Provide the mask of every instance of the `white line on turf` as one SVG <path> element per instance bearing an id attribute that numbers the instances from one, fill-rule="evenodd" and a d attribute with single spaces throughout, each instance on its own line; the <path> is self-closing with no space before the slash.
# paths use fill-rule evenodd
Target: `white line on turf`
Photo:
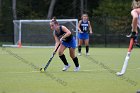
<path id="1" fill-rule="evenodd" d="M 82 71 L 88 72 L 97 71 L 107 71 L 109 69 L 102 69 L 98 70 L 94 69 L 95 70 L 79 70 Z M 126 69 L 130 71 L 133 70 L 140 70 L 140 68 L 135 68 L 137 69 Z M 113 71 L 119 70 L 121 69 L 111 69 L 109 70 L 115 70 Z"/>
<path id="2" fill-rule="evenodd" d="M 1 73 L 15 73 L 20 74 L 33 73 L 37 73 L 41 71 L 28 71 L 26 72 L 0 72 Z"/>
<path id="3" fill-rule="evenodd" d="M 17 72 L 0 72 L 1 73 L 9 73 L 13 74 L 14 73 L 21 74 L 25 74 L 28 73 L 26 74 L 31 73 L 40 73 L 40 71 L 29 71 L 21 72 L 23 71 L 19 72 L 21 71 Z M 82 71 L 80 72 L 90 72 L 103 71 L 107 71 L 107 69 L 103 69 L 97 70 L 98 69 L 94 69 L 90 70 L 81 70 L 78 72 Z M 135 68 L 137 69 L 126 69 L 130 71 L 135 70 L 140 70 L 140 68 Z M 110 69 L 115 71 L 117 70 L 121 70 L 119 69 Z M 57 72 L 57 71 L 56 70 L 56 72 Z M 59 70 L 59 72 L 60 72 L 60 71 Z"/>

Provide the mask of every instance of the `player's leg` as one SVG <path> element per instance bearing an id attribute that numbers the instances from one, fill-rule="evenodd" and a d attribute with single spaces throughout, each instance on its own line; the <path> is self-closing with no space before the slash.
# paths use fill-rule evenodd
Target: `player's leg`
<path id="1" fill-rule="evenodd" d="M 75 67 L 74 71 L 79 71 L 80 67 L 78 60 L 78 59 L 75 55 L 75 48 L 69 48 L 70 57 L 71 57 L 75 65 Z"/>
<path id="2" fill-rule="evenodd" d="M 78 44 L 78 54 L 80 57 L 81 53 L 81 52 L 83 41 L 82 39 L 79 39 Z"/>
<path id="3" fill-rule="evenodd" d="M 80 57 L 81 53 L 82 47 L 84 35 L 84 33 L 78 33 L 78 40 L 79 38 L 78 43 L 78 54 Z"/>
<path id="4" fill-rule="evenodd" d="M 89 55 L 89 39 L 85 39 L 87 40 L 83 40 L 85 41 L 86 51 L 86 55 Z"/>
<path id="5" fill-rule="evenodd" d="M 64 64 L 65 65 L 63 69 L 61 70 L 66 71 L 70 66 L 67 61 L 67 60 L 64 54 L 64 50 L 67 48 L 65 46 L 61 44 L 59 48 L 58 53 L 60 58 Z"/>
<path id="6" fill-rule="evenodd" d="M 85 33 L 85 37 L 84 41 L 86 49 L 86 55 L 89 55 L 89 34 L 87 33 Z"/>

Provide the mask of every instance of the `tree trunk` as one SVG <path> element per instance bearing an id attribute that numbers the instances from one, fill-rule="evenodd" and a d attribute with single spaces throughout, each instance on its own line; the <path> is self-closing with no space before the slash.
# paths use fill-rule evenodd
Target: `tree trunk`
<path id="1" fill-rule="evenodd" d="M 49 7 L 47 18 L 50 19 L 52 16 L 54 9 L 55 4 L 57 0 L 51 0 L 51 3 Z"/>
<path id="2" fill-rule="evenodd" d="M 16 20 L 17 19 L 16 8 L 16 0 L 12 0 L 12 5 L 13 15 L 13 19 Z"/>
<path id="3" fill-rule="evenodd" d="M 83 14 L 84 8 L 84 0 L 81 0 L 81 6 L 80 11 L 81 9 L 81 16 Z"/>
<path id="4" fill-rule="evenodd" d="M 77 0 L 73 0 L 73 17 L 77 16 L 76 15 L 76 5 L 77 1 L 76 3 Z"/>
<path id="5" fill-rule="evenodd" d="M 88 9 L 87 11 L 87 2 L 88 4 L 87 0 L 85 0 L 85 10 L 84 10 L 87 14 Z"/>
<path id="6" fill-rule="evenodd" d="M 0 18 L 1 20 L 2 12 L 2 8 L 1 10 L 2 6 L 2 0 L 0 0 Z"/>

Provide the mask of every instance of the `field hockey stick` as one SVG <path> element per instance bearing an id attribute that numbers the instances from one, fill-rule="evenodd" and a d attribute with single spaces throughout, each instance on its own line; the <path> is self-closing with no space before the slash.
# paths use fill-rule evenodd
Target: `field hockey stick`
<path id="1" fill-rule="evenodd" d="M 134 40 L 134 38 L 131 38 L 130 41 L 128 51 L 126 56 L 125 59 L 121 72 L 119 72 L 115 73 L 119 76 L 123 75 L 126 71 L 128 63 L 128 61 L 130 57 L 131 52 L 133 48 Z"/>
<path id="2" fill-rule="evenodd" d="M 138 38 L 136 36 L 136 41 L 134 43 L 135 46 L 139 48 L 140 48 L 140 45 L 137 41 Z M 126 37 L 131 37 L 131 35 L 126 35 Z"/>
<path id="3" fill-rule="evenodd" d="M 40 68 L 41 73 L 42 72 L 46 71 L 46 70 L 51 62 L 58 49 L 60 45 L 60 42 L 59 44 L 53 53 L 51 57 L 44 68 Z"/>

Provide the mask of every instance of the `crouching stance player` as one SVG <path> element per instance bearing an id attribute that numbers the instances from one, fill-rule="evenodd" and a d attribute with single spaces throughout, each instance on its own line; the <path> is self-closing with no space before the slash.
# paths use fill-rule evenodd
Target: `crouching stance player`
<path id="1" fill-rule="evenodd" d="M 58 53 L 60 58 L 64 64 L 65 65 L 63 69 L 61 70 L 66 71 L 67 71 L 67 70 L 70 66 L 70 64 L 68 64 L 67 60 L 64 54 L 65 49 L 68 48 L 69 48 L 69 52 L 70 56 L 72 59 L 75 65 L 75 67 L 74 71 L 79 71 L 80 67 L 78 60 L 78 59 L 75 55 L 76 41 L 72 34 L 71 35 L 71 31 L 66 27 L 62 25 L 59 25 L 59 24 L 56 19 L 57 18 L 53 18 L 51 22 L 50 21 L 50 26 L 53 31 L 53 35 L 56 43 L 55 46 L 55 50 L 56 48 L 59 44 L 61 44 L 58 50 Z"/>

